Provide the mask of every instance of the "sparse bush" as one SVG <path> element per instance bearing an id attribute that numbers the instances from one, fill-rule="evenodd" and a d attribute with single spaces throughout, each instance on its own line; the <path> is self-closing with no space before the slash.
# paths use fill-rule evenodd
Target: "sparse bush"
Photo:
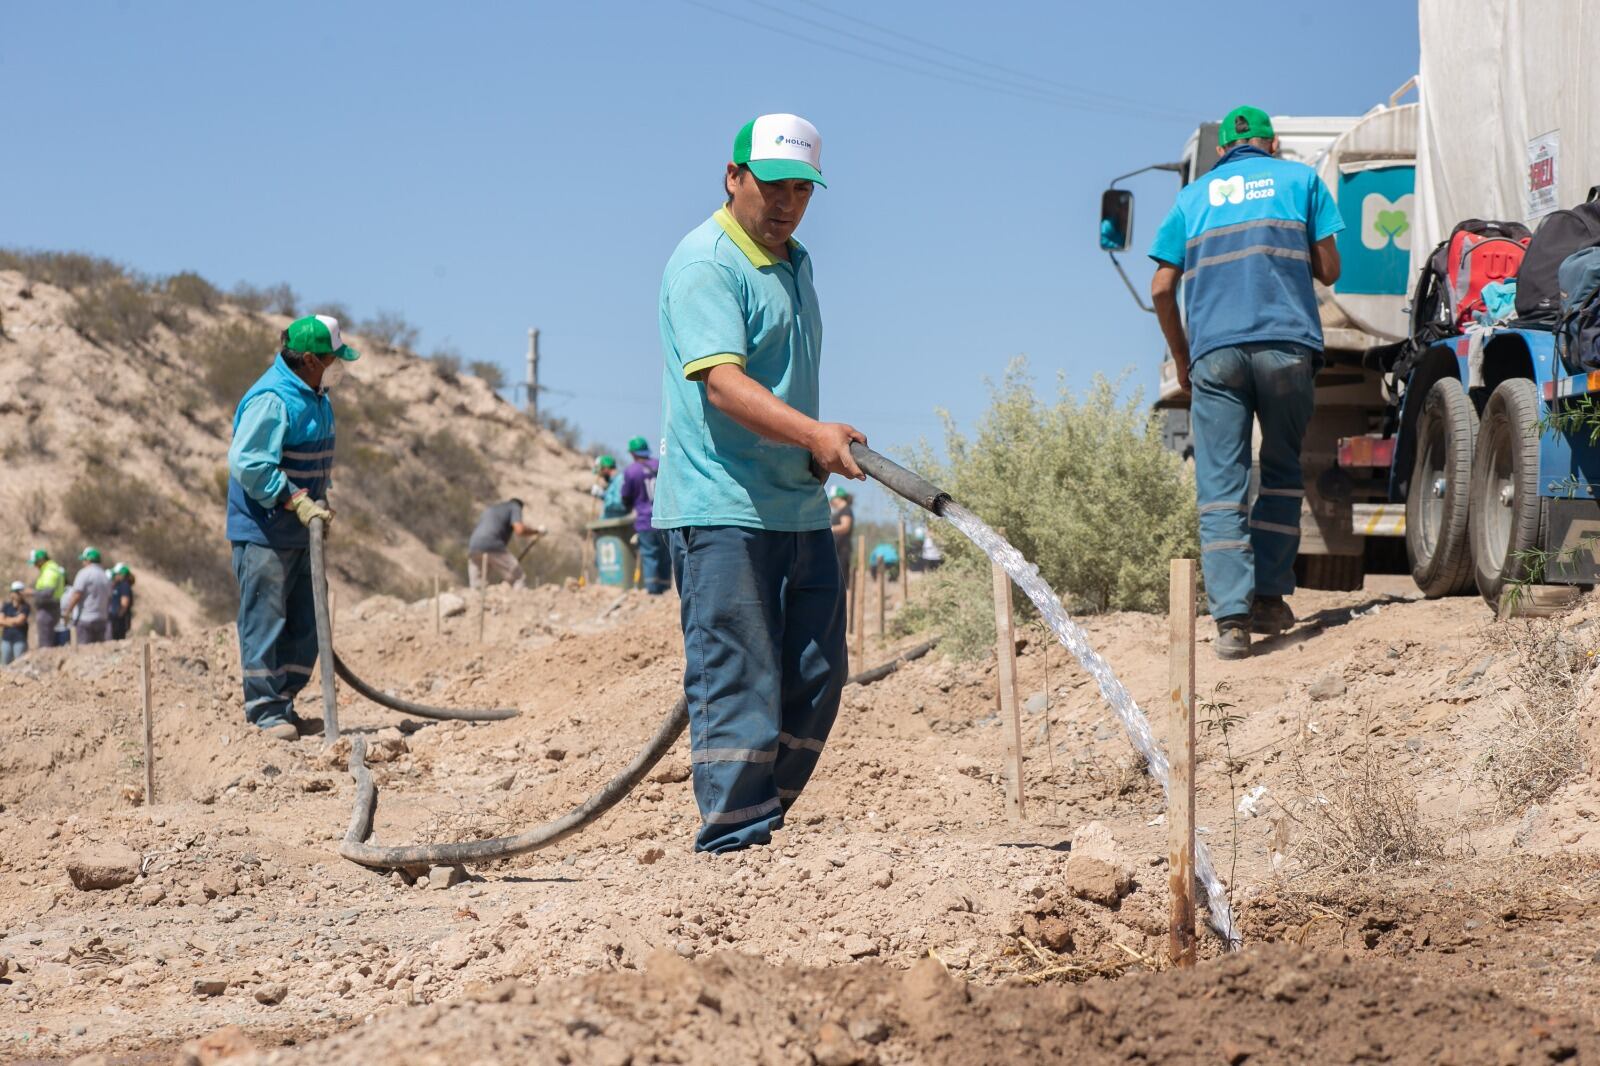
<path id="1" fill-rule="evenodd" d="M 230 411 L 249 387 L 269 367 L 277 350 L 278 338 L 275 331 L 253 320 L 244 320 L 201 330 L 185 340 L 183 350 L 184 359 L 195 367 L 212 397 Z"/>
<path id="2" fill-rule="evenodd" d="M 54 252 L 11 249 L 0 249 L 0 268 L 19 271 L 32 281 L 45 283 L 69 290 L 83 289 L 128 277 L 125 268 L 110 260 L 77 252 Z"/>
<path id="3" fill-rule="evenodd" d="M 1180 458 L 1162 447 L 1158 428 L 1137 395 L 1119 404 L 1113 384 L 1098 375 L 1081 401 L 1060 385 L 1053 404 L 1039 400 L 1024 362 L 1018 359 L 992 391 L 991 403 L 970 441 L 946 415 L 946 456 L 940 461 L 926 445 L 912 451 L 908 463 L 994 527 L 1005 527 L 1009 541 L 1035 565 L 1072 611 L 1157 610 L 1165 607 L 1170 559 L 1197 555 L 1197 518 L 1192 476 Z M 982 642 L 976 629 L 963 635 L 961 618 L 980 628 L 983 614 L 969 606 L 991 602 L 989 561 L 963 536 L 939 536 L 948 564 L 929 582 L 930 594 L 959 615 L 949 651 L 974 653 L 993 642 L 992 615 Z M 946 628 L 949 617 L 920 604 L 906 611 L 908 624 Z M 1027 617 L 1032 607 L 1019 600 L 1019 610 Z"/>
<path id="4" fill-rule="evenodd" d="M 1402 772 L 1385 753 L 1367 744 L 1341 759 L 1331 780 L 1319 787 L 1311 783 L 1318 776 L 1297 764 L 1293 777 L 1302 791 L 1281 809 L 1299 832 L 1293 851 L 1306 867 L 1348 873 L 1367 873 L 1403 865 L 1443 859 L 1446 855 L 1447 827 L 1428 822 L 1422 817 L 1417 795 Z"/>
<path id="5" fill-rule="evenodd" d="M 464 363 L 463 358 L 457 349 L 447 346 L 442 346 L 436 349 L 429 357 L 441 376 L 451 383 L 456 382 L 462 372 Z"/>
<path id="6" fill-rule="evenodd" d="M 581 429 L 577 424 L 560 415 L 546 413 L 537 418 L 530 417 L 530 420 L 550 431 L 562 445 L 571 450 L 581 450 Z"/>
<path id="7" fill-rule="evenodd" d="M 269 301 L 267 291 L 248 283 L 241 281 L 230 290 L 228 297 L 230 302 L 244 310 L 256 313 L 266 311 Z"/>
<path id="8" fill-rule="evenodd" d="M 161 513 L 151 515 L 140 523 L 129 539 L 132 549 L 143 562 L 177 582 L 197 600 L 204 615 L 212 622 L 226 621 L 235 615 L 239 600 L 227 543 L 220 539 L 209 514 L 206 520 L 168 508 L 162 508 Z"/>
<path id="9" fill-rule="evenodd" d="M 163 319 L 158 304 L 159 298 L 125 279 L 120 278 L 103 285 L 98 285 L 80 294 L 66 315 L 66 323 L 81 335 L 103 346 L 122 347 L 141 347 Z"/>
<path id="10" fill-rule="evenodd" d="M 505 387 L 505 377 L 503 369 L 495 362 L 484 360 L 477 360 L 468 364 L 468 372 L 487 383 L 491 389 L 497 391 Z"/>
<path id="11" fill-rule="evenodd" d="M 380 310 L 361 325 L 360 332 L 388 350 L 411 349 L 417 341 L 418 332 L 398 311 Z"/>
<path id="12" fill-rule="evenodd" d="M 18 512 L 31 534 L 39 534 L 45 527 L 52 508 L 50 492 L 44 486 L 36 486 L 18 493 Z"/>
<path id="13" fill-rule="evenodd" d="M 208 281 L 197 273 L 186 271 L 171 276 L 165 280 L 163 287 L 167 295 L 173 300 L 182 305 L 209 312 L 219 307 L 222 301 L 222 294 Z"/>
<path id="14" fill-rule="evenodd" d="M 129 534 L 150 511 L 152 498 L 149 486 L 136 477 L 126 476 L 102 462 L 91 462 L 80 476 L 73 481 L 62 498 L 64 512 L 70 521 L 87 537 L 94 540 L 104 540 Z"/>
<path id="15" fill-rule="evenodd" d="M 1584 707 L 1583 689 L 1594 668 L 1594 651 L 1555 621 L 1524 620 L 1503 625 L 1502 637 L 1514 652 L 1510 674 L 1516 690 L 1502 699 L 1501 716 L 1482 739 L 1477 771 L 1493 787 L 1502 810 L 1516 813 L 1545 798 L 1573 780 L 1583 770 L 1583 742 L 1580 730 L 1580 715 Z"/>
<path id="16" fill-rule="evenodd" d="M 937 628 L 941 636 L 940 652 L 955 659 L 968 661 L 980 658 L 992 651 L 996 643 L 991 568 L 986 560 L 973 553 L 952 559 L 938 570 L 928 574 L 916 598 L 902 608 L 895 618 L 894 629 L 902 634 Z"/>
<path id="17" fill-rule="evenodd" d="M 298 296 L 287 283 L 280 283 L 269 287 L 264 290 L 264 295 L 266 303 L 265 309 L 273 313 L 292 317 L 297 315 L 298 301 Z"/>

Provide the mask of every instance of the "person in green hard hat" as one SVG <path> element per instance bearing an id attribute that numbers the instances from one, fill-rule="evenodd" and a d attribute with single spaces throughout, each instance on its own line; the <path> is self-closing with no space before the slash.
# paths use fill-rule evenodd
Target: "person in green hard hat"
<path id="1" fill-rule="evenodd" d="M 1201 561 L 1209 609 L 1219 631 L 1213 649 L 1221 659 L 1241 659 L 1251 653 L 1251 634 L 1277 635 L 1294 625 L 1294 616 L 1284 597 L 1294 591 L 1303 491 L 1301 448 L 1314 406 L 1314 380 L 1322 362 L 1323 336 L 1314 281 L 1332 286 L 1341 274 L 1336 235 L 1346 227 L 1330 192 L 1310 166 L 1277 158 L 1279 144 L 1270 117 L 1259 108 L 1237 107 L 1221 121 L 1216 166 L 1184 189 L 1158 231 L 1149 255 L 1157 263 L 1150 292 L 1182 388 L 1192 391 L 1191 426 L 1195 449 Z M 1259 490 L 1251 503 L 1254 426 L 1259 423 Z M 1180 285 L 1185 314 L 1178 308 Z"/>
<path id="2" fill-rule="evenodd" d="M 112 587 L 112 595 L 110 607 L 111 621 L 111 640 L 117 641 L 126 639 L 131 626 L 134 600 L 134 576 L 126 563 L 120 562 L 111 569 Z"/>
<path id="3" fill-rule="evenodd" d="M 27 596 L 27 587 L 22 581 L 12 581 L 9 595 L 0 605 L 0 666 L 9 665 L 27 652 L 27 632 L 32 611 Z"/>
<path id="4" fill-rule="evenodd" d="M 681 240 L 664 269 L 658 305 L 663 351 L 663 442 L 651 524 L 668 532 L 686 656 L 684 677 L 695 796 L 702 820 L 695 849 L 719 853 L 770 843 L 816 768 L 835 720 L 847 671 L 842 586 L 822 483 L 829 473 L 862 480 L 849 446 L 867 437 L 849 424 L 820 420 L 821 319 L 810 254 L 793 237 L 821 180 L 819 132 L 809 121 L 791 114 L 766 114 L 739 129 L 722 180 L 727 202 Z"/>
<path id="5" fill-rule="evenodd" d="M 830 524 L 836 556 L 838 560 L 840 572 L 848 589 L 853 558 L 852 546 L 854 537 L 854 527 L 852 495 L 842 484 L 829 487 L 828 494 L 830 509 Z"/>
<path id="6" fill-rule="evenodd" d="M 240 598 L 237 624 L 246 721 L 274 739 L 289 740 L 321 731 L 321 719 L 304 719 L 295 711 L 294 699 L 308 681 L 318 656 L 309 550 L 309 525 L 320 518 L 326 531 L 334 516 L 326 501 L 335 454 L 335 420 L 329 393 L 359 352 L 344 343 L 336 317 L 313 314 L 293 321 L 280 335 L 280 349 L 267 371 L 246 391 L 235 412 L 230 450 L 226 526 Z"/>
<path id="7" fill-rule="evenodd" d="M 651 456 L 648 442 L 641 436 L 635 436 L 628 443 L 628 450 L 633 460 L 624 472 L 622 478 L 621 503 L 635 515 L 634 525 L 640 558 L 640 566 L 644 587 L 650 595 L 659 595 L 671 588 L 671 563 L 665 532 L 655 529 L 652 524 L 652 509 L 659 463 Z"/>
<path id="8" fill-rule="evenodd" d="M 102 565 L 101 554 L 97 548 L 90 546 L 83 549 L 80 555 L 82 565 L 62 602 L 63 613 L 74 625 L 77 644 L 81 646 L 104 642 L 110 639 L 110 605 L 112 590 L 110 576 Z"/>
<path id="9" fill-rule="evenodd" d="M 590 489 L 590 494 L 600 500 L 602 505 L 601 518 L 606 519 L 623 517 L 628 514 L 628 509 L 622 502 L 621 496 L 623 483 L 615 458 L 607 453 L 597 457 L 593 465 L 594 483 Z"/>
<path id="10" fill-rule="evenodd" d="M 33 591 L 35 646 L 42 649 L 55 646 L 57 642 L 57 632 L 61 618 L 61 600 L 68 584 L 64 568 L 52 559 L 47 549 L 35 548 L 30 554 L 29 563 L 39 570 Z"/>

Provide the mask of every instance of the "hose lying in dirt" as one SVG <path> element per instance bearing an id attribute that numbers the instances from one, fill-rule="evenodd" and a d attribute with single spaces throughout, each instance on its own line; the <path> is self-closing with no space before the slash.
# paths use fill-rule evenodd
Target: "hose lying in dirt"
<path id="1" fill-rule="evenodd" d="M 373 829 L 378 791 L 365 762 L 365 739 L 357 737 L 352 744 L 348 766 L 357 786 L 354 808 L 347 833 L 339 849 L 340 856 L 358 864 L 381 869 L 481 863 L 543 849 L 585 828 L 627 795 L 671 748 L 688 724 L 687 703 L 681 696 L 649 741 L 622 771 L 567 814 L 515 835 L 451 844 L 429 844 L 385 847 L 366 843 Z M 924 656 L 938 644 L 937 638 L 905 651 L 891 661 L 849 677 L 844 684 L 869 684 L 889 675 L 905 663 Z"/>
<path id="2" fill-rule="evenodd" d="M 310 528 L 310 556 L 319 654 L 323 663 L 333 663 L 334 670 L 322 672 L 323 696 L 326 740 L 330 743 L 338 738 L 334 675 L 343 680 L 364 698 L 392 710 L 412 716 L 437 720 L 476 721 L 495 721 L 517 717 L 520 712 L 512 708 L 460 709 L 437 707 L 409 701 L 377 689 L 357 676 L 333 649 L 328 608 L 323 519 L 313 519 Z"/>

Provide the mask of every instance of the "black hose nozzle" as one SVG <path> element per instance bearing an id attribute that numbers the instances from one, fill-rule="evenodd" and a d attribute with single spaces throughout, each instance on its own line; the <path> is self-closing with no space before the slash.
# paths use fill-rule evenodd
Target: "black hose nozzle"
<path id="1" fill-rule="evenodd" d="M 936 515 L 941 515 L 945 504 L 951 502 L 951 496 L 919 475 L 903 467 L 864 445 L 853 441 L 850 446 L 851 455 L 864 472 L 900 496 Z"/>

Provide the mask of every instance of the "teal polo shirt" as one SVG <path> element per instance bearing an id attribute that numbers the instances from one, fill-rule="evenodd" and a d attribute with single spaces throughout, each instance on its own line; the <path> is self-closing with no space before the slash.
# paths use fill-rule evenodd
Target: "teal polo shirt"
<path id="1" fill-rule="evenodd" d="M 830 514 L 821 483 L 810 472 L 810 454 L 803 448 L 770 441 L 740 425 L 708 402 L 706 384 L 693 376 L 720 364 L 734 364 L 785 403 L 811 418 L 818 418 L 822 325 L 809 256 L 803 246 L 791 239 L 788 262 L 775 258 L 744 231 L 724 207 L 682 239 L 664 270 L 658 315 L 666 365 L 663 370 L 663 438 L 652 520 L 655 529 L 720 525 L 793 532 L 830 528 Z"/>

